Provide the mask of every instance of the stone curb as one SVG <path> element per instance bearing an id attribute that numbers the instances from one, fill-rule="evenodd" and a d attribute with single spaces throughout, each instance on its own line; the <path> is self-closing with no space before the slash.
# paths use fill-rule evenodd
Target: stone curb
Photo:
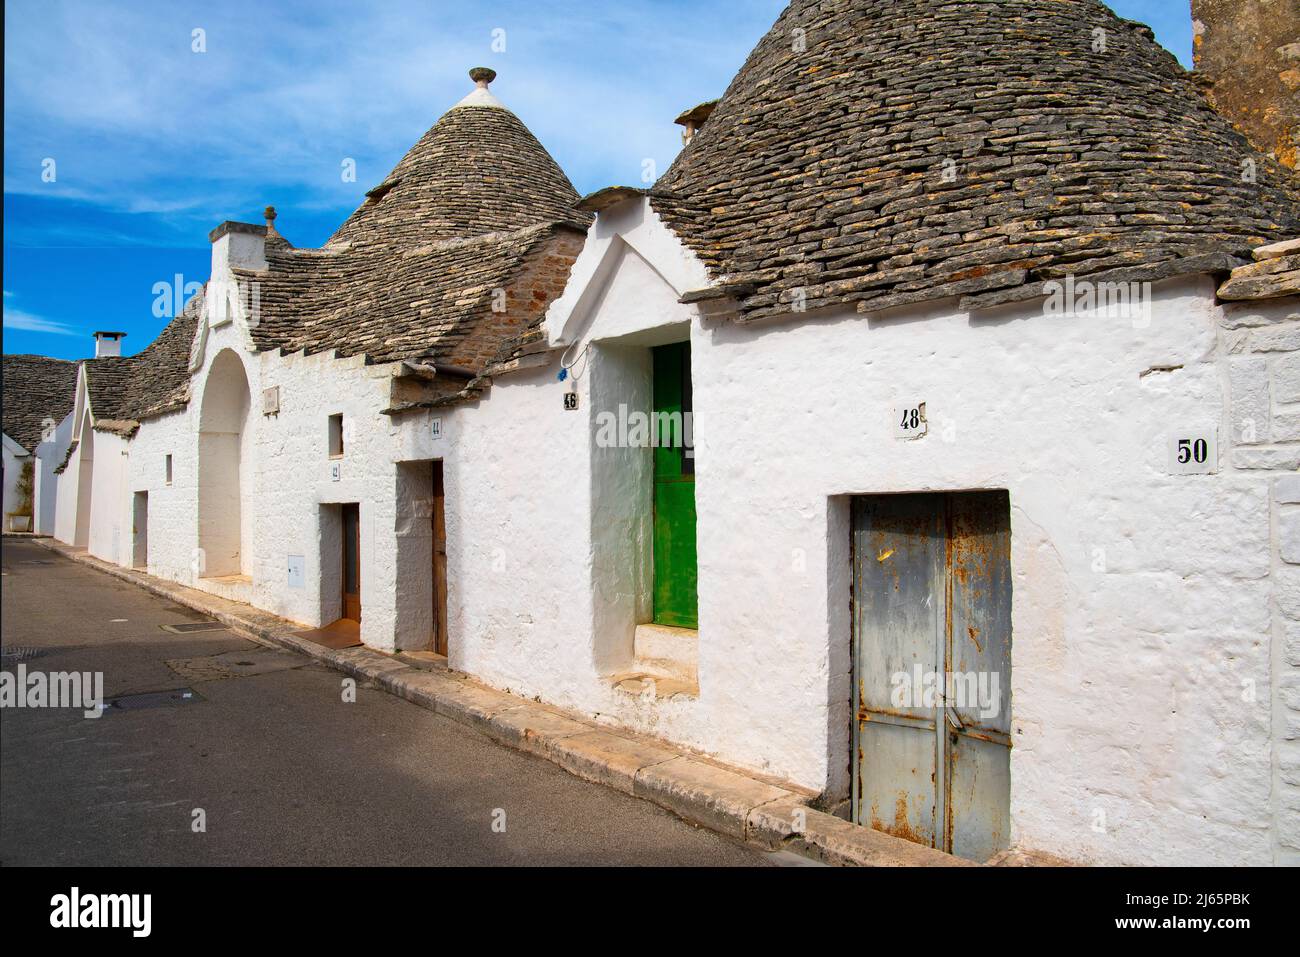
<path id="1" fill-rule="evenodd" d="M 649 801 L 693 823 L 769 850 L 790 850 L 834 866 L 975 866 L 971 862 L 854 824 L 808 806 L 812 794 L 768 782 L 641 735 L 600 726 L 578 715 L 486 687 L 459 673 L 423 670 L 366 647 L 333 651 L 291 633 L 306 628 L 248 606 L 136 571 L 113 565 L 47 538 L 33 541 L 65 557 L 207 615 L 240 632 L 309 657 L 424 708 L 479 731 L 500 744 L 544 758 L 579 777 Z"/>

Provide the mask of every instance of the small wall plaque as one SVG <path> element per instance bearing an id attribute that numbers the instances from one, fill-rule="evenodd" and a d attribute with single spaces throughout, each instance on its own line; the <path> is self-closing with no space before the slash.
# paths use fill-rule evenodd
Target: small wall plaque
<path id="1" fill-rule="evenodd" d="M 263 402 L 263 415 L 269 415 L 279 414 L 280 406 L 280 391 L 278 386 L 274 386 L 263 390 L 262 396 Z"/>
<path id="2" fill-rule="evenodd" d="M 443 422 L 441 417 L 434 417 L 431 421 L 430 431 L 432 439 L 436 441 L 443 438 Z"/>
<path id="3" fill-rule="evenodd" d="M 341 462 L 333 462 L 331 465 L 331 480 L 337 482 L 341 480 Z"/>
<path id="4" fill-rule="evenodd" d="M 926 435 L 928 431 L 928 424 L 926 406 L 925 402 L 894 406 L 892 412 L 894 436 L 901 439 L 918 439 Z"/>
<path id="5" fill-rule="evenodd" d="M 577 392 L 564 392 L 564 410 L 569 411 L 576 411 L 579 407 L 579 400 Z"/>
<path id="6" fill-rule="evenodd" d="M 289 588 L 305 588 L 305 557 L 300 555 L 288 555 L 287 560 L 287 583 Z"/>
<path id="7" fill-rule="evenodd" d="M 1218 471 L 1217 429 L 1187 429 L 1172 433 L 1168 439 L 1169 462 L 1170 474 L 1181 475 L 1210 474 Z"/>

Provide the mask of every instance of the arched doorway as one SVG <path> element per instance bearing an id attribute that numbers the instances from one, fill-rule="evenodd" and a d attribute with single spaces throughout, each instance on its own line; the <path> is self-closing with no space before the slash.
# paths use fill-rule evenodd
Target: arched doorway
<path id="1" fill-rule="evenodd" d="M 216 356 L 208 373 L 200 410 L 198 461 L 199 546 L 198 576 L 219 577 L 249 574 L 251 567 L 245 548 L 243 497 L 251 464 L 249 427 L 250 391 L 242 361 L 228 348 Z"/>

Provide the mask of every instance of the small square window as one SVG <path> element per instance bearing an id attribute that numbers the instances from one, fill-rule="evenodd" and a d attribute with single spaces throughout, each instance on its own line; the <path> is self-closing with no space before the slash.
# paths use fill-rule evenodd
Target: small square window
<path id="1" fill-rule="evenodd" d="M 172 454 L 166 454 L 165 459 L 165 485 L 171 485 L 173 480 L 173 458 Z"/>
<path id="2" fill-rule="evenodd" d="M 343 433 L 343 414 L 330 415 L 328 422 L 328 432 L 329 454 L 332 458 L 340 457 L 344 454 Z"/>

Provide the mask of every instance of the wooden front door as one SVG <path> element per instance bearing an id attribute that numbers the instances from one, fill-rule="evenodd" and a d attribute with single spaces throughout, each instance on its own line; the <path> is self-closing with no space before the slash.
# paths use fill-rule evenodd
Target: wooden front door
<path id="1" fill-rule="evenodd" d="M 148 569 L 148 548 L 147 544 L 148 528 L 148 492 L 144 491 L 134 492 L 133 507 L 133 553 L 132 564 L 133 568 Z"/>
<path id="2" fill-rule="evenodd" d="M 341 507 L 342 515 L 342 617 L 359 623 L 361 618 L 360 581 L 360 566 L 361 568 L 359 504 L 346 504 Z"/>
<path id="3" fill-rule="evenodd" d="M 446 656 L 448 652 L 447 619 L 447 571 L 443 466 L 442 461 L 434 461 L 433 466 L 432 499 L 431 519 L 432 527 L 433 600 L 434 637 L 433 649 L 436 653 Z"/>
<path id="4" fill-rule="evenodd" d="M 692 629 L 698 628 L 696 525 L 694 449 L 689 446 L 692 403 L 689 343 L 678 343 L 653 349 L 653 404 L 655 416 L 656 445 L 654 449 L 653 490 L 653 607 L 654 621 L 659 624 Z"/>
<path id="5" fill-rule="evenodd" d="M 1011 540 L 1009 499 L 1006 491 L 869 496 L 855 499 L 853 515 L 854 684 L 856 691 L 853 760 L 853 819 L 860 824 L 980 862 L 1009 845 L 1010 817 Z"/>

